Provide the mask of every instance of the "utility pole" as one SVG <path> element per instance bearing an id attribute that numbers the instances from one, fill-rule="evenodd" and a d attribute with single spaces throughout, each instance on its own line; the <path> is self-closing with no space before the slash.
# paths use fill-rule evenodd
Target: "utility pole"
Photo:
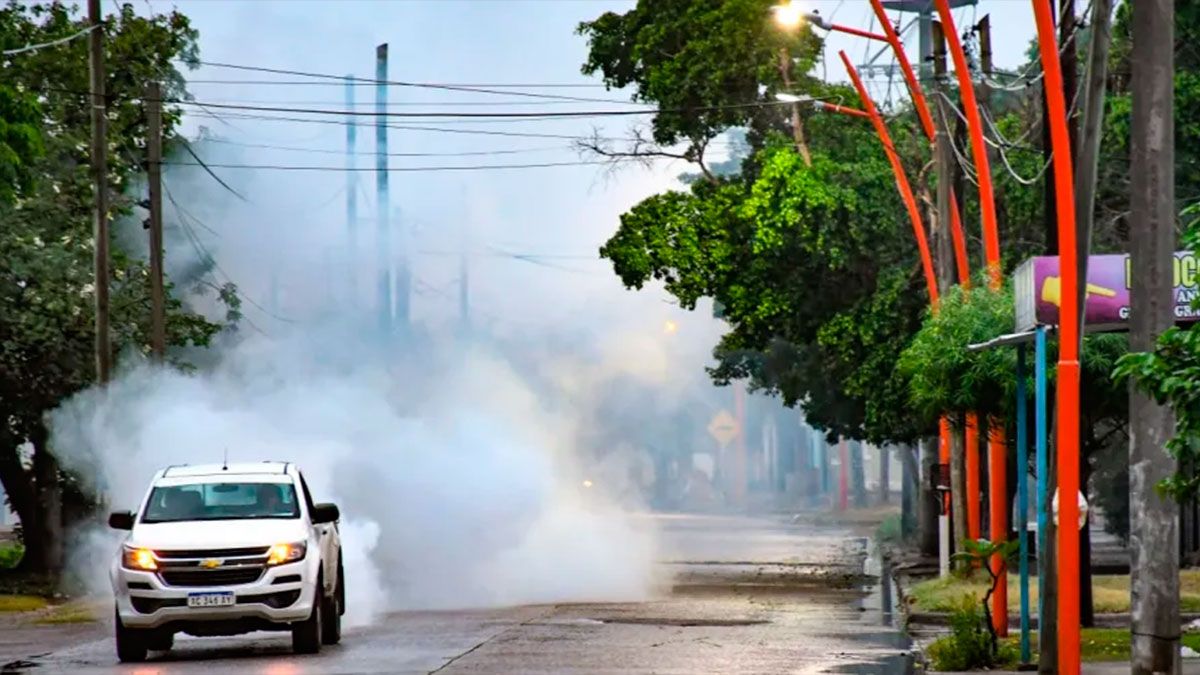
<path id="1" fill-rule="evenodd" d="M 948 127 L 947 105 L 942 95 L 937 95 L 936 102 L 938 113 L 935 130 L 935 157 L 937 181 L 935 230 L 938 270 L 937 275 L 943 297 L 951 290 L 956 273 L 955 256 L 951 231 L 955 166 L 955 160 Z M 963 495 L 955 482 L 952 486 L 953 495 L 934 494 L 939 499 L 938 536 L 939 569 L 943 575 L 949 574 L 949 558 L 953 549 L 951 538 L 951 500 Z M 940 94 L 945 94 L 945 79 L 947 67 L 945 42 L 940 22 L 934 22 L 930 17 L 930 52 L 933 57 L 931 65 L 935 76 L 934 85 Z M 947 446 L 944 452 L 939 448 L 939 463 L 954 463 L 952 441 L 946 434 L 957 435 L 962 431 L 947 421 L 941 423 L 944 430 L 940 435 Z M 951 455 L 950 462 L 946 461 L 946 455 Z M 966 284 L 970 280 L 960 280 Z M 964 522 L 960 516 L 958 523 Z"/>
<path id="2" fill-rule="evenodd" d="M 1111 37 L 1112 0 L 1092 0 L 1091 32 L 1085 86 L 1082 98 L 1082 135 L 1075 146 L 1076 168 L 1075 178 L 1077 257 L 1080 278 L 1086 281 L 1094 220 L 1096 191 L 1098 176 L 1098 161 L 1106 91 L 1107 67 Z M 1091 580 L 1091 541 L 1090 524 L 1082 530 L 1081 561 L 1085 565 L 1081 572 L 1081 614 L 1083 626 L 1094 626 L 1094 599 Z M 1077 286 L 1077 307 L 1085 308 L 1086 283 Z M 1079 311 L 1079 333 L 1082 348 L 1086 311 Z M 1090 475 L 1090 464 L 1083 463 L 1084 475 Z M 1087 486 L 1086 478 L 1081 477 L 1081 484 Z"/>
<path id="3" fill-rule="evenodd" d="M 160 362 L 165 358 L 166 344 L 165 317 L 165 299 L 163 261 L 162 190 L 161 174 L 162 160 L 162 95 L 160 82 L 152 81 L 147 84 L 145 100 L 148 130 L 147 147 L 148 159 L 147 168 L 149 199 L 149 251 L 151 294 L 151 345 L 154 358 Z"/>
<path id="4" fill-rule="evenodd" d="M 935 86 L 938 92 L 936 99 L 938 114 L 935 141 L 937 145 L 938 194 L 937 199 L 939 228 L 948 232 L 951 220 L 953 178 L 956 166 L 949 126 L 952 113 L 946 100 L 947 60 L 947 49 L 941 21 L 932 21 L 931 28 L 932 47 L 931 51 Z M 960 415 L 948 424 L 950 431 L 949 459 L 951 486 L 948 508 L 949 523 L 941 525 L 946 531 L 945 539 L 950 539 L 949 530 L 953 527 L 953 542 L 946 541 L 946 556 L 953 550 L 954 542 L 960 542 L 968 538 L 968 526 L 965 454 L 965 423 Z M 953 251 L 950 236 L 939 237 L 939 264 L 945 268 L 938 276 L 945 282 L 953 278 Z"/>
<path id="5" fill-rule="evenodd" d="M 1173 0 L 1140 0 L 1134 4 L 1132 17 L 1131 222 L 1130 251 L 1132 274 L 1130 330 L 1130 351 L 1152 351 L 1159 335 L 1173 324 L 1173 278 L 1175 235 L 1174 69 L 1175 21 Z M 1156 491 L 1157 484 L 1175 473 L 1177 463 L 1164 451 L 1176 424 L 1171 409 L 1133 386 L 1130 393 L 1131 624 L 1131 672 L 1135 674 L 1180 673 L 1179 542 L 1178 505 Z"/>
<path id="6" fill-rule="evenodd" d="M 390 211 L 388 166 L 387 106 L 388 44 L 377 45 L 376 56 L 376 113 L 376 151 L 377 227 L 378 293 L 380 329 L 385 339 L 391 339 L 393 328 L 393 309 L 391 265 L 392 261 L 391 238 L 389 219 Z"/>
<path id="7" fill-rule="evenodd" d="M 357 115 L 348 114 L 346 121 L 346 221 L 348 238 L 347 243 L 346 269 L 348 289 L 347 302 L 353 306 L 357 299 L 357 274 L 358 264 L 357 255 L 358 219 L 357 210 L 358 180 L 356 160 Z M 345 100 L 347 112 L 353 113 L 355 104 L 355 84 L 351 75 L 346 75 Z"/>
<path id="8" fill-rule="evenodd" d="M 111 368 L 111 350 L 109 320 L 109 231 L 107 216 L 108 203 L 107 186 L 107 131 L 104 54 L 104 36 L 100 0 L 88 0 L 89 22 L 92 28 L 89 39 L 90 84 L 92 99 L 91 124 L 92 128 L 91 157 L 94 191 L 94 287 L 95 339 L 94 346 L 97 381 L 102 385 L 109 380 Z"/>
<path id="9" fill-rule="evenodd" d="M 933 14 L 932 3 L 918 13 L 918 43 L 920 64 L 919 69 L 919 79 L 922 84 L 928 81 L 929 76 L 933 68 L 932 60 L 934 51 Z"/>

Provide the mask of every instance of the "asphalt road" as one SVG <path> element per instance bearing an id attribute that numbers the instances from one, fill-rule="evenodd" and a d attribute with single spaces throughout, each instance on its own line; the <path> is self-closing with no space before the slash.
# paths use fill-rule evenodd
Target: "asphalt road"
<path id="1" fill-rule="evenodd" d="M 673 590 L 649 602 L 618 604 L 563 604 L 484 610 L 392 613 L 368 627 L 347 631 L 342 644 L 306 658 L 291 655 L 288 634 L 260 634 L 227 639 L 178 637 L 174 650 L 135 667 L 117 665 L 109 627 L 27 627 L 0 638 L 0 656 L 7 672 L 68 673 L 259 673 L 280 675 L 306 673 L 752 673 L 756 674 L 836 672 L 906 673 L 908 641 L 891 625 L 890 587 L 874 569 L 865 541 L 844 530 L 792 524 L 781 519 L 656 516 L 661 525 L 664 569 L 674 578 Z"/>

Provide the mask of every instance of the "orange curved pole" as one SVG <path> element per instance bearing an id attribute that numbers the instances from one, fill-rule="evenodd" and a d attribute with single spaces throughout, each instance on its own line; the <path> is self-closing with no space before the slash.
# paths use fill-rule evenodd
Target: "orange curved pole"
<path id="1" fill-rule="evenodd" d="M 839 54 L 862 101 L 865 112 L 869 115 L 894 171 L 897 185 L 908 212 L 918 247 L 931 304 L 936 308 L 939 301 L 938 288 L 927 238 L 916 201 L 907 177 L 883 120 L 870 97 L 857 71 L 843 50 Z"/>
<path id="2" fill-rule="evenodd" d="M 960 93 L 971 139 L 972 153 L 979 180 L 979 192 L 986 261 L 990 285 L 996 290 L 1001 287 L 1000 249 L 992 180 L 981 118 L 965 54 L 953 20 L 947 0 L 934 0 L 955 67 L 960 86 Z"/>
<path id="3" fill-rule="evenodd" d="M 903 74 L 924 132 L 931 143 L 936 141 L 936 129 L 929 106 L 897 32 L 889 20 L 880 0 L 870 0 L 873 10 L 884 31 L 884 36 L 891 47 Z M 952 188 L 950 197 L 951 201 L 950 223 L 957 271 L 962 286 L 969 289 L 971 284 L 969 268 L 969 260 L 957 197 Z"/>
<path id="4" fill-rule="evenodd" d="M 1058 617 L 1058 674 L 1077 675 L 1080 671 L 1080 624 L 1079 539 L 1076 528 L 1079 516 L 1077 497 L 1080 482 L 1079 415 L 1080 378 L 1078 305 L 1076 295 L 1079 281 L 1076 242 L 1076 218 L 1071 147 L 1067 123 L 1067 106 L 1063 93 L 1063 82 L 1052 8 L 1047 0 L 1032 0 L 1045 79 L 1044 86 L 1053 156 L 1062 298 L 1059 317 L 1059 360 L 1057 366 L 1058 391 L 1057 472 L 1059 500 L 1059 527 L 1057 531 L 1057 577 L 1059 586 Z"/>
<path id="5" fill-rule="evenodd" d="M 820 101 L 816 103 L 819 110 L 844 114 L 849 116 L 853 116 L 870 119 L 870 115 L 866 111 L 846 106 Z"/>

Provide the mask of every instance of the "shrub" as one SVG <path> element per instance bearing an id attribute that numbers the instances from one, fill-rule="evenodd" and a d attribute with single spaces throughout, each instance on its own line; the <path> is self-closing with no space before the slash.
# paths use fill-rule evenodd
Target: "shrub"
<path id="1" fill-rule="evenodd" d="M 950 620 L 950 634 L 935 641 L 927 650 L 931 668 L 936 671 L 963 671 L 987 668 L 1016 661 L 1011 645 L 1002 645 L 999 651 L 994 654 L 992 650 L 991 636 L 986 626 L 984 613 L 980 604 L 976 599 L 968 596 L 961 599 L 959 605 L 952 613 Z"/>
<path id="2" fill-rule="evenodd" d="M 22 559 L 24 552 L 24 547 L 19 543 L 14 543 L 10 544 L 0 544 L 0 570 L 14 568 Z"/>

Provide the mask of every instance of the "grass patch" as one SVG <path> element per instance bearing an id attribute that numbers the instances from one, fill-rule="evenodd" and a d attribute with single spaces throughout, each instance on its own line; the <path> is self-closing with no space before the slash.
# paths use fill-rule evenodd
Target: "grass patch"
<path id="1" fill-rule="evenodd" d="M 916 584 L 909 590 L 908 601 L 913 611 L 922 612 L 947 613 L 956 609 L 964 596 L 972 596 L 980 600 L 986 591 L 988 583 L 984 574 L 980 572 L 968 578 L 951 577 L 930 579 Z M 1093 595 L 1096 613 L 1124 613 L 1130 610 L 1129 576 L 1124 575 L 1093 576 Z M 1180 602 L 1182 612 L 1200 612 L 1200 570 L 1182 570 L 1180 574 L 1181 592 Z M 1019 577 L 1011 573 L 1008 578 L 1009 589 L 1008 600 L 1010 612 L 1019 611 Z M 1036 578 L 1030 578 L 1030 606 L 1037 606 Z"/>
<path id="2" fill-rule="evenodd" d="M 1096 628 L 1086 628 L 1081 630 L 1081 659 L 1086 662 L 1120 662 L 1129 660 L 1131 647 L 1131 633 L 1126 629 Z M 1200 633 L 1185 633 L 1181 636 L 1182 644 L 1200 652 Z M 1010 635 L 1005 641 L 1019 649 L 1019 636 Z M 1036 661 L 1037 632 L 1031 632 L 1031 641 L 1034 647 L 1034 656 Z"/>
<path id="3" fill-rule="evenodd" d="M 7 612 L 26 612 L 44 609 L 48 604 L 47 600 L 43 597 L 28 595 L 0 595 L 0 613 Z"/>
<path id="4" fill-rule="evenodd" d="M 897 543 L 903 540 L 902 521 L 901 514 L 891 514 L 878 526 L 875 536 L 877 542 L 891 544 Z"/>
<path id="5" fill-rule="evenodd" d="M 97 612 L 93 603 L 73 602 L 54 607 L 51 611 L 37 619 L 35 623 L 43 625 L 55 625 L 89 623 L 97 621 Z"/>
<path id="6" fill-rule="evenodd" d="M 1131 634 L 1127 629 L 1086 628 L 1081 630 L 1081 659 L 1085 662 L 1121 662 L 1130 660 Z M 1019 658 L 1019 634 L 1001 640 L 1001 662 L 996 666 L 1011 669 L 1017 665 Z M 938 639 L 931 644 L 928 650 L 930 654 L 939 654 L 951 650 L 952 640 L 949 635 Z M 1200 652 L 1200 633 L 1183 633 L 1182 644 Z M 1037 662 L 1037 632 L 1031 632 L 1031 641 L 1033 648 L 1032 661 Z M 931 659 L 934 666 L 938 665 L 938 659 Z"/>

